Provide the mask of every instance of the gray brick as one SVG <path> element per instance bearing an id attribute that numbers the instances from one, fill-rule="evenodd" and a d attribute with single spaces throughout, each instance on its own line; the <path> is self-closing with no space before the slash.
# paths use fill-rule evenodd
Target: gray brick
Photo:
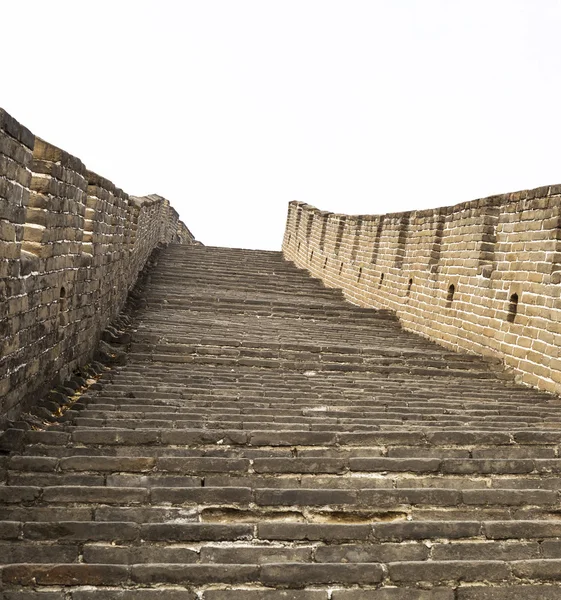
<path id="1" fill-rule="evenodd" d="M 261 489 L 255 491 L 255 502 L 260 505 L 281 505 L 285 506 L 296 505 L 306 506 L 319 505 L 335 505 L 350 504 L 354 502 L 357 494 L 352 490 L 338 490 L 290 489 Z"/>
<path id="2" fill-rule="evenodd" d="M 151 498 L 153 503 L 190 504 L 237 503 L 248 504 L 253 500 L 253 494 L 251 490 L 247 488 L 222 488 L 218 487 L 214 488 L 209 487 L 201 488 L 179 488 L 175 487 L 169 488 L 151 488 Z"/>
<path id="3" fill-rule="evenodd" d="M 244 547 L 236 546 L 232 547 L 210 546 L 205 546 L 201 548 L 201 563 L 219 563 L 226 564 L 230 563 L 241 564 L 251 563 L 256 564 L 290 562 L 311 562 L 312 558 L 312 548 L 294 548 L 265 546 L 253 547 Z"/>
<path id="4" fill-rule="evenodd" d="M 359 490 L 358 495 L 358 501 L 361 505 L 365 505 L 373 508 L 384 507 L 393 508 L 397 505 L 416 505 L 421 504 L 431 506 L 454 506 L 459 505 L 462 497 L 460 491 L 434 488 L 430 489 L 418 489 L 402 488 L 398 490 L 374 489 Z"/>
<path id="5" fill-rule="evenodd" d="M 516 586 L 496 587 L 460 587 L 457 591 L 457 600 L 512 600 L 516 598 L 527 600 L 558 600 L 561 596 L 561 586 L 535 585 L 514 585 Z"/>
<path id="6" fill-rule="evenodd" d="M 392 563 L 388 565 L 390 579 L 393 583 L 414 582 L 444 583 L 450 581 L 503 581 L 509 578 L 510 572 L 505 562 L 496 561 L 428 561 L 424 562 L 414 562 Z"/>
<path id="7" fill-rule="evenodd" d="M 272 522 L 257 523 L 258 538 L 266 540 L 283 540 L 334 541 L 367 540 L 370 536 L 372 527 L 368 524 L 327 524 Z"/>
<path id="8" fill-rule="evenodd" d="M 131 567 L 132 582 L 147 584 L 156 584 L 160 583 L 201 585 L 213 583 L 231 583 L 235 584 L 259 581 L 259 567 L 252 565 L 222 565 L 219 569 L 214 565 L 188 565 L 157 564 L 153 565 L 135 565 Z"/>
<path id="9" fill-rule="evenodd" d="M 247 539 L 253 536 L 253 526 L 249 524 L 230 524 L 208 523 L 169 523 L 155 524 L 151 523 L 140 526 L 140 538 L 152 541 L 215 541 Z"/>
<path id="10" fill-rule="evenodd" d="M 2 571 L 2 582 L 8 584 L 32 585 L 36 582 L 41 585 L 105 585 L 120 584 L 127 581 L 129 577 L 128 567 L 105 565 L 68 564 L 60 565 L 21 564 L 5 566 Z"/>
<path id="11" fill-rule="evenodd" d="M 382 471 L 397 472 L 412 472 L 417 473 L 436 472 L 440 469 L 441 460 L 437 458 L 390 458 L 382 457 L 380 458 L 351 458 L 349 461 L 350 470 L 355 471 L 378 472 Z"/>
<path id="12" fill-rule="evenodd" d="M 0 557 L 2 557 L 2 563 L 70 563 L 77 562 L 79 554 L 79 546 L 67 544 L 43 544 L 39 545 L 20 541 L 16 543 L 12 542 L 0 542 Z"/>
<path id="13" fill-rule="evenodd" d="M 237 473 L 244 473 L 248 471 L 250 461 L 247 459 L 241 459 L 219 458 L 214 457 L 194 458 L 173 457 L 171 458 L 159 458 L 157 461 L 157 469 L 160 471 L 166 471 L 179 472 L 187 474 L 198 473 L 214 473 L 218 472 Z"/>
<path id="14" fill-rule="evenodd" d="M 0 503 L 7 504 L 13 504 L 33 502 L 38 499 L 41 493 L 41 488 L 30 486 L 0 486 Z"/>
<path id="15" fill-rule="evenodd" d="M 462 493 L 463 503 L 470 505 L 483 505 L 487 506 L 500 505 L 512 506 L 531 505 L 549 505 L 556 504 L 557 500 L 557 495 L 554 491 L 546 490 L 506 490 L 494 489 L 492 490 L 464 490 Z"/>
<path id="16" fill-rule="evenodd" d="M 464 542 L 456 544 L 451 543 L 433 544 L 431 558 L 436 561 L 449 560 L 502 560 L 506 561 L 537 558 L 540 554 L 540 545 L 536 542 Z"/>
<path id="17" fill-rule="evenodd" d="M 433 588 L 429 590 L 423 590 L 407 588 L 383 588 L 375 590 L 334 590 L 332 596 L 332 600 L 455 600 L 455 592 L 453 589 L 439 588 Z"/>
<path id="18" fill-rule="evenodd" d="M 14 521 L 0 521 L 0 539 L 5 540 L 18 539 L 21 529 L 21 523 Z"/>
<path id="19" fill-rule="evenodd" d="M 196 600 L 195 592 L 186 590 L 160 589 L 145 589 L 135 588 L 127 590 L 114 588 L 114 589 L 101 588 L 93 590 L 72 590 L 72 600 Z"/>
<path id="20" fill-rule="evenodd" d="M 170 546 L 153 545 L 137 546 L 119 546 L 97 543 L 99 544 L 86 544 L 83 549 L 83 558 L 85 563 L 112 564 L 122 564 L 127 565 L 141 563 L 179 563 L 184 564 L 198 562 L 199 555 L 196 551 L 182 546 L 178 547 Z"/>
<path id="21" fill-rule="evenodd" d="M 281 586 L 279 587 L 301 588 L 316 584 L 320 585 L 335 584 L 355 585 L 360 584 L 365 585 L 379 583 L 383 577 L 383 570 L 382 565 L 376 563 L 348 564 L 308 564 L 282 563 L 278 564 L 263 565 L 261 569 L 261 580 L 264 585 L 271 587 Z"/>
<path id="22" fill-rule="evenodd" d="M 156 459 L 148 457 L 136 457 L 78 456 L 73 456 L 60 459 L 60 468 L 64 471 L 95 471 L 124 472 L 122 471 L 136 472 L 151 471 L 154 467 Z"/>
<path id="23" fill-rule="evenodd" d="M 66 595 L 64 591 L 50 592 L 37 592 L 28 590 L 24 591 L 4 591 L 2 597 L 1 595 L 2 600 L 66 600 Z"/>
<path id="24" fill-rule="evenodd" d="M 521 538 L 538 539 L 556 537 L 561 537 L 561 523 L 554 521 L 489 521 L 484 524 L 484 531 L 487 538 L 492 539 L 512 539 Z"/>
<path id="25" fill-rule="evenodd" d="M 148 490 L 140 488 L 126 488 L 90 487 L 87 488 L 78 486 L 69 487 L 52 486 L 54 487 L 45 488 L 43 494 L 43 500 L 47 502 L 65 502 L 72 503 L 89 502 L 108 503 L 112 504 L 119 503 L 142 503 L 146 502 L 148 495 Z"/>
<path id="26" fill-rule="evenodd" d="M 514 561 L 511 563 L 513 574 L 517 577 L 523 579 L 530 579 L 537 580 L 542 582 L 547 581 L 557 581 L 561 580 L 561 559 L 539 559 L 537 560 Z"/>
<path id="27" fill-rule="evenodd" d="M 137 525 L 132 523 L 120 522 L 103 523 L 99 522 L 79 522 L 64 522 L 46 523 L 42 522 L 34 523 L 25 523 L 23 526 L 23 535 L 24 539 L 35 540 L 63 540 L 84 541 L 93 540 L 116 541 L 128 541 L 136 539 L 140 533 Z"/>
<path id="28" fill-rule="evenodd" d="M 230 600 L 239 596 L 240 599 L 249 600 L 327 600 L 327 592 L 320 590 L 270 590 L 245 589 L 241 590 L 205 590 L 204 595 L 204 600 Z"/>
<path id="29" fill-rule="evenodd" d="M 440 538 L 454 539 L 469 538 L 474 537 L 479 535 L 481 531 L 481 524 L 476 522 L 417 521 L 415 522 L 403 522 L 375 523 L 373 526 L 373 535 L 375 539 L 390 541 L 397 541 L 416 540 Z"/>
<path id="30" fill-rule="evenodd" d="M 377 543 L 375 544 L 332 544 L 320 546 L 316 549 L 315 558 L 316 562 L 337 563 L 372 563 L 377 562 L 384 563 L 398 561 L 419 561 L 428 559 L 429 555 L 429 549 L 425 544 L 419 543 Z"/>

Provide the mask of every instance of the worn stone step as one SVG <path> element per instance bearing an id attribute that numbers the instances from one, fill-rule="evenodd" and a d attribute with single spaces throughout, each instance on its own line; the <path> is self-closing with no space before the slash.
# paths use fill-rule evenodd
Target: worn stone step
<path id="1" fill-rule="evenodd" d="M 509 431 L 461 430 L 405 431 L 345 432 L 313 432 L 300 430 L 276 432 L 255 430 L 217 430 L 153 428 L 124 429 L 118 428 L 102 428 L 74 429 L 70 432 L 51 427 L 47 430 L 22 432 L 22 443 L 49 446 L 83 445 L 88 446 L 147 446 L 152 447 L 183 446 L 196 447 L 217 445 L 259 447 L 333 448 L 380 447 L 386 449 L 390 457 L 395 452 L 402 456 L 415 456 L 416 452 L 433 452 L 440 448 L 448 450 L 465 448 L 471 452 L 485 452 L 487 457 L 492 457 L 494 451 L 501 453 L 500 459 L 509 455 L 510 451 L 526 453 L 552 451 L 556 453 L 561 443 L 561 432 L 542 430 L 514 430 Z"/>
<path id="2" fill-rule="evenodd" d="M 311 457 L 256 457 L 252 459 L 239 457 L 204 457 L 92 456 L 82 455 L 59 458 L 23 456 L 10 457 L 4 466 L 8 471 L 55 472 L 63 473 L 80 471 L 119 472 L 202 474 L 220 473 L 237 474 L 255 473 L 260 474 L 300 474 L 313 473 L 317 474 L 370 473 L 398 473 L 473 474 L 557 474 L 561 474 L 561 458 L 531 459 L 418 458 L 363 457 L 337 458 Z"/>
<path id="3" fill-rule="evenodd" d="M 476 600 L 557 598 L 561 532 L 557 526 L 561 509 L 561 401 L 498 376 L 500 366 L 475 356 L 456 354 L 402 329 L 392 313 L 355 307 L 345 302 L 340 291 L 329 289 L 282 259 L 281 253 L 172 246 L 161 252 L 134 316 L 126 363 L 103 373 L 55 423 L 41 431 L 11 431 L 0 462 L 0 564 L 12 563 L 2 570 L 3 600 L 183 599 L 194 600 Z"/>
<path id="4" fill-rule="evenodd" d="M 490 560 L 458 561 L 426 561 L 390 562 L 385 566 L 381 563 L 335 563 L 312 564 L 293 562 L 259 564 L 186 564 L 108 565 L 86 564 L 59 565 L 49 564 L 19 564 L 4 566 L 2 570 L 2 581 L 5 586 L 29 585 L 80 585 L 175 584 L 202 585 L 214 583 L 258 583 L 270 587 L 304 588 L 309 585 L 341 584 L 346 585 L 378 585 L 386 576 L 388 583 L 402 585 L 421 583 L 436 584 L 454 582 L 490 582 L 503 583 L 517 580 L 521 583 L 530 580 L 553 581 L 557 578 L 561 561 L 554 559 L 507 561 Z"/>

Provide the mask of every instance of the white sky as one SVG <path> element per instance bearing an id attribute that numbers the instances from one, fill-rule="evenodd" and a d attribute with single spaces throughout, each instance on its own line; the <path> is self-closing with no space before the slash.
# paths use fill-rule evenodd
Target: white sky
<path id="1" fill-rule="evenodd" d="M 198 239 L 208 245 L 280 249 L 288 201 L 296 199 L 336 212 L 368 214 L 447 205 L 492 194 L 561 182 L 559 143 L 561 139 L 561 0 L 87 0 L 0 0 L 0 43 L 2 50 L 0 105 L 39 136 L 81 158 L 87 166 L 134 195 L 157 193 L 169 198 Z"/>

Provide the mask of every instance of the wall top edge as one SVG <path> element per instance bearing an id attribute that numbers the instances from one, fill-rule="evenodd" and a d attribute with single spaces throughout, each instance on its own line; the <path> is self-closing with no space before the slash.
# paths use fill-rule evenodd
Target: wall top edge
<path id="1" fill-rule="evenodd" d="M 34 148 L 35 137 L 32 132 L 22 125 L 4 110 L 0 106 L 0 130 L 21 143 L 31 150 Z"/>
<path id="2" fill-rule="evenodd" d="M 109 180 L 103 177 L 92 171 L 88 170 L 86 172 L 86 177 L 88 182 L 88 186 L 96 187 L 101 188 L 110 192 L 114 195 L 125 199 L 129 199 L 129 195 L 120 188 L 119 188 Z"/>
<path id="3" fill-rule="evenodd" d="M 402 212 L 367 214 L 358 214 L 350 215 L 321 210 L 314 206 L 297 200 L 290 201 L 289 206 L 294 207 L 323 216 L 335 218 L 348 218 L 352 220 L 375 220 L 381 217 L 385 219 L 400 219 L 409 217 L 416 218 L 443 216 L 465 210 L 479 210 L 483 208 L 499 207 L 514 202 L 529 201 L 537 199 L 545 199 L 552 201 L 561 202 L 561 184 L 557 184 L 530 189 L 505 193 L 472 200 L 450 205 L 427 209 L 400 211 Z"/>

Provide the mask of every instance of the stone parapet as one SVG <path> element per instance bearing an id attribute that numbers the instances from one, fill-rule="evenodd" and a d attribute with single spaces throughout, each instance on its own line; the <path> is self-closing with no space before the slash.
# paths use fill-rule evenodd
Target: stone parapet
<path id="1" fill-rule="evenodd" d="M 561 185 L 556 185 L 484 198 L 452 206 L 422 211 L 352 216 L 321 211 L 307 204 L 294 201 L 290 203 L 283 245 L 284 256 L 323 281 L 326 286 L 340 288 L 348 300 L 360 306 L 394 310 L 405 328 L 417 332 L 449 348 L 500 358 L 521 382 L 551 392 L 561 392 L 561 211 Z"/>
<path id="2" fill-rule="evenodd" d="M 103 330 L 123 306 L 129 291 L 154 248 L 174 242 L 191 244 L 196 242 L 166 198 L 155 195 L 139 198 L 130 196 L 106 179 L 88 170 L 79 159 L 35 136 L 0 108 L 0 427 L 8 420 L 13 419 L 56 381 L 63 380 L 78 366 L 90 359 Z"/>

